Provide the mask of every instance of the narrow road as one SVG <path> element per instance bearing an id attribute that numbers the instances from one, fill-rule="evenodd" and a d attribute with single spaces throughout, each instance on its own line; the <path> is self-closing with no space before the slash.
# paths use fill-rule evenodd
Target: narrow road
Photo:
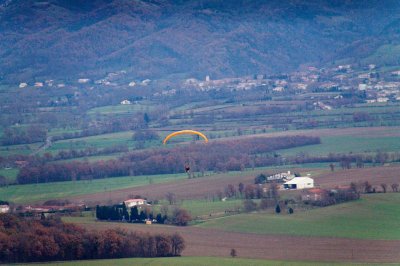
<path id="1" fill-rule="evenodd" d="M 46 139 L 45 143 L 36 150 L 29 155 L 32 156 L 33 156 L 45 150 L 50 147 L 51 147 L 52 143 L 52 136 L 48 136 Z"/>

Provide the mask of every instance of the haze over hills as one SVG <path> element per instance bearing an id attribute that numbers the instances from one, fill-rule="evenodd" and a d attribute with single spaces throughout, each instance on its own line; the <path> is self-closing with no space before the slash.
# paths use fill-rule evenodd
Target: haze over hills
<path id="1" fill-rule="evenodd" d="M 134 78 L 181 78 L 211 76 L 216 78 L 230 76 L 238 76 L 259 73 L 265 74 L 293 71 L 303 64 L 326 65 L 338 60 L 354 63 L 379 63 L 389 65 L 399 65 L 400 57 L 396 52 L 400 43 L 400 2 L 394 0 L 378 1 L 297 1 L 293 0 L 281 1 L 244 0 L 240 1 L 219 1 L 215 0 L 187 1 L 152 0 L 144 1 L 104 0 L 87 1 L 55 0 L 44 1 L 9 0 L 0 2 L 0 77 L 3 82 L 12 83 L 47 78 L 67 79 L 86 76 L 99 79 L 109 71 L 125 70 Z M 383 50 L 387 56 L 381 56 Z"/>

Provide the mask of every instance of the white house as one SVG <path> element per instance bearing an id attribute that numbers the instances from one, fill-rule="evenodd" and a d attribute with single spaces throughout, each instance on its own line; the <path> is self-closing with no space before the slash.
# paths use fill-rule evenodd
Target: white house
<path id="1" fill-rule="evenodd" d="M 91 80 L 87 78 L 80 78 L 79 80 L 78 78 L 78 83 L 83 84 L 87 83 Z"/>
<path id="2" fill-rule="evenodd" d="M 358 90 L 366 90 L 367 88 L 367 84 L 359 84 L 358 86 Z"/>
<path id="3" fill-rule="evenodd" d="M 296 189 L 313 188 L 314 186 L 314 181 L 312 178 L 308 177 L 296 177 L 292 179 L 291 180 L 284 183 L 284 188 L 287 189 Z"/>
<path id="4" fill-rule="evenodd" d="M 8 213 L 10 209 L 11 208 L 7 205 L 0 205 L 0 213 Z"/>
<path id="5" fill-rule="evenodd" d="M 141 82 L 142 84 L 142 85 L 146 86 L 150 84 L 151 80 L 150 79 L 146 79 Z"/>
<path id="6" fill-rule="evenodd" d="M 388 102 L 389 100 L 389 98 L 385 97 L 379 97 L 378 99 L 377 97 L 377 102 L 382 103 Z"/>
<path id="7" fill-rule="evenodd" d="M 147 201 L 144 199 L 128 199 L 130 200 L 125 200 L 124 202 L 127 208 L 130 208 L 136 206 L 143 205 L 147 205 Z"/>
<path id="8" fill-rule="evenodd" d="M 279 173 L 269 176 L 266 177 L 266 181 L 269 182 L 278 180 L 283 181 L 287 181 L 292 179 L 296 176 L 293 174 L 292 175 L 290 171 L 287 172 Z"/>
<path id="9" fill-rule="evenodd" d="M 128 100 L 123 100 L 123 102 L 122 100 L 120 104 L 123 105 L 128 105 L 132 103 Z"/>
<path id="10" fill-rule="evenodd" d="M 19 84 L 19 88 L 24 88 L 28 86 L 28 84 L 24 82 L 23 82 Z"/>

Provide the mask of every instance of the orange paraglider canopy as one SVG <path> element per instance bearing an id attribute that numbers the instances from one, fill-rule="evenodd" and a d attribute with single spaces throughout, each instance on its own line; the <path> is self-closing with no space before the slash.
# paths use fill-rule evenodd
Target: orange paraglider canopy
<path id="1" fill-rule="evenodd" d="M 208 142 L 208 138 L 202 133 L 194 130 L 180 130 L 182 131 L 177 131 L 170 134 L 163 140 L 163 144 L 167 144 L 165 143 L 171 138 L 175 136 L 186 134 L 197 135 L 201 137 L 205 140 L 206 144 Z"/>

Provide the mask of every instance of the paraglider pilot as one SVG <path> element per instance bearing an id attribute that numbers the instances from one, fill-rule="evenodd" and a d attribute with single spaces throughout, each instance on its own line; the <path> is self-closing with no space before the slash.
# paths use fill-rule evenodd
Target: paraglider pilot
<path id="1" fill-rule="evenodd" d="M 190 167 L 188 163 L 186 163 L 185 166 L 185 172 L 188 173 L 190 172 Z"/>

